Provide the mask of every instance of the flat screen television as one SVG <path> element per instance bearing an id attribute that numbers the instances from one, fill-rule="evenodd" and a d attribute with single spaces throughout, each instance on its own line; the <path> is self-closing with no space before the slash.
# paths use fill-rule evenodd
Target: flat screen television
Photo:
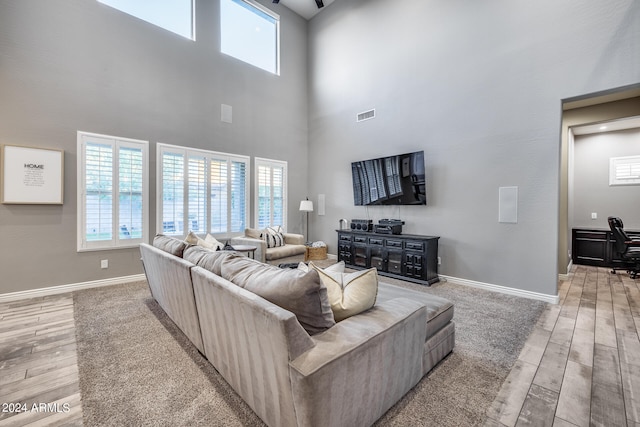
<path id="1" fill-rule="evenodd" d="M 354 162 L 352 164 L 352 178 L 355 206 L 370 205 L 426 205 L 426 188 L 424 150 L 416 152 Z"/>

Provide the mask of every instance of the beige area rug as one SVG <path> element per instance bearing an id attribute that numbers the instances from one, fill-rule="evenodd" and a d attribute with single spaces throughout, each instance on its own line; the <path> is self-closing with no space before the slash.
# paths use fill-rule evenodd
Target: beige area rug
<path id="1" fill-rule="evenodd" d="M 84 422 L 86 426 L 125 425 L 181 426 L 245 426 L 262 425 L 261 421 L 179 330 L 151 297 L 146 282 L 127 284 L 74 292 L 78 348 L 78 360 Z M 453 352 L 376 423 L 381 426 L 469 426 L 483 424 L 486 408 L 491 404 L 519 353 L 530 331 L 546 304 L 541 302 L 495 293 L 448 283 L 442 283 L 427 287 L 381 277 L 385 281 L 445 297 L 455 303 L 456 346 Z"/>

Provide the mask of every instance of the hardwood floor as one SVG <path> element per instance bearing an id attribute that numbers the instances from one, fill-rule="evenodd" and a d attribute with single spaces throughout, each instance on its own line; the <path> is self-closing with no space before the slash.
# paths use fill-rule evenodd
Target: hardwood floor
<path id="1" fill-rule="evenodd" d="M 633 281 L 624 272 L 613 276 L 608 269 L 578 266 L 574 268 L 570 280 L 560 282 L 559 288 L 560 304 L 549 306 L 541 316 L 487 415 L 486 426 L 640 426 L 640 279 Z M 0 406 L 0 426 L 82 425 L 82 412 L 79 387 L 72 294 L 52 296 L 0 304 Z M 28 410 L 18 413 L 8 406 L 17 403 Z"/>
<path id="2" fill-rule="evenodd" d="M 76 343 L 72 296 L 70 293 L 5 303 L 0 304 L 0 426 L 33 426 L 82 425 L 82 413 L 76 353 Z"/>
<path id="3" fill-rule="evenodd" d="M 578 266 L 573 268 L 570 280 L 560 282 L 559 288 L 560 304 L 548 307 L 543 313 L 493 404 L 487 412 L 486 426 L 640 426 L 640 342 L 638 332 L 640 328 L 640 279 L 632 280 L 626 273 L 612 274 L 605 268 Z"/>

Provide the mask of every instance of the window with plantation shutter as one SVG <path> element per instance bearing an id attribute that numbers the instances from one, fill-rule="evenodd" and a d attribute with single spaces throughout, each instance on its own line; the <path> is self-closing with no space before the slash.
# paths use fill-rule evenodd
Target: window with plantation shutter
<path id="1" fill-rule="evenodd" d="M 623 157 L 610 158 L 610 186 L 629 185 L 640 185 L 640 156 L 629 156 Z"/>
<path id="2" fill-rule="evenodd" d="M 82 132 L 78 132 L 78 251 L 132 247 L 148 239 L 148 142 Z"/>
<path id="3" fill-rule="evenodd" d="M 158 144 L 158 157 L 160 166 L 158 170 L 158 217 L 163 220 L 158 222 L 158 232 L 178 236 L 185 236 L 191 231 L 201 235 L 209 233 L 225 237 L 243 233 L 247 223 L 248 214 L 247 207 L 248 187 L 247 166 L 249 162 L 248 157 L 162 144 Z"/>
<path id="4" fill-rule="evenodd" d="M 286 230 L 287 168 L 287 162 L 267 159 L 256 158 L 255 162 L 256 174 L 256 213 L 255 211 L 256 224 L 255 228 L 262 229 L 266 227 L 281 226 Z"/>

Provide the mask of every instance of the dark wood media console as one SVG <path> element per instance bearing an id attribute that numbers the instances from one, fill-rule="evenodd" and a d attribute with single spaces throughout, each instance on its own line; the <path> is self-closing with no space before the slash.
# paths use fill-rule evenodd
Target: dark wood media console
<path id="1" fill-rule="evenodd" d="M 577 264 L 613 268 L 622 267 L 623 263 L 615 249 L 615 239 L 612 232 L 606 229 L 574 229 L 572 231 L 572 263 Z M 636 239 L 640 239 L 640 231 L 625 230 L 630 237 Z"/>
<path id="2" fill-rule="evenodd" d="M 342 230 L 336 230 L 338 234 L 338 261 L 344 261 L 347 266 L 354 269 L 377 268 L 380 275 L 401 279 L 425 285 L 430 285 L 439 281 L 437 271 L 438 241 L 439 237 L 403 234 L 402 235 L 382 234 L 364 231 Z"/>

